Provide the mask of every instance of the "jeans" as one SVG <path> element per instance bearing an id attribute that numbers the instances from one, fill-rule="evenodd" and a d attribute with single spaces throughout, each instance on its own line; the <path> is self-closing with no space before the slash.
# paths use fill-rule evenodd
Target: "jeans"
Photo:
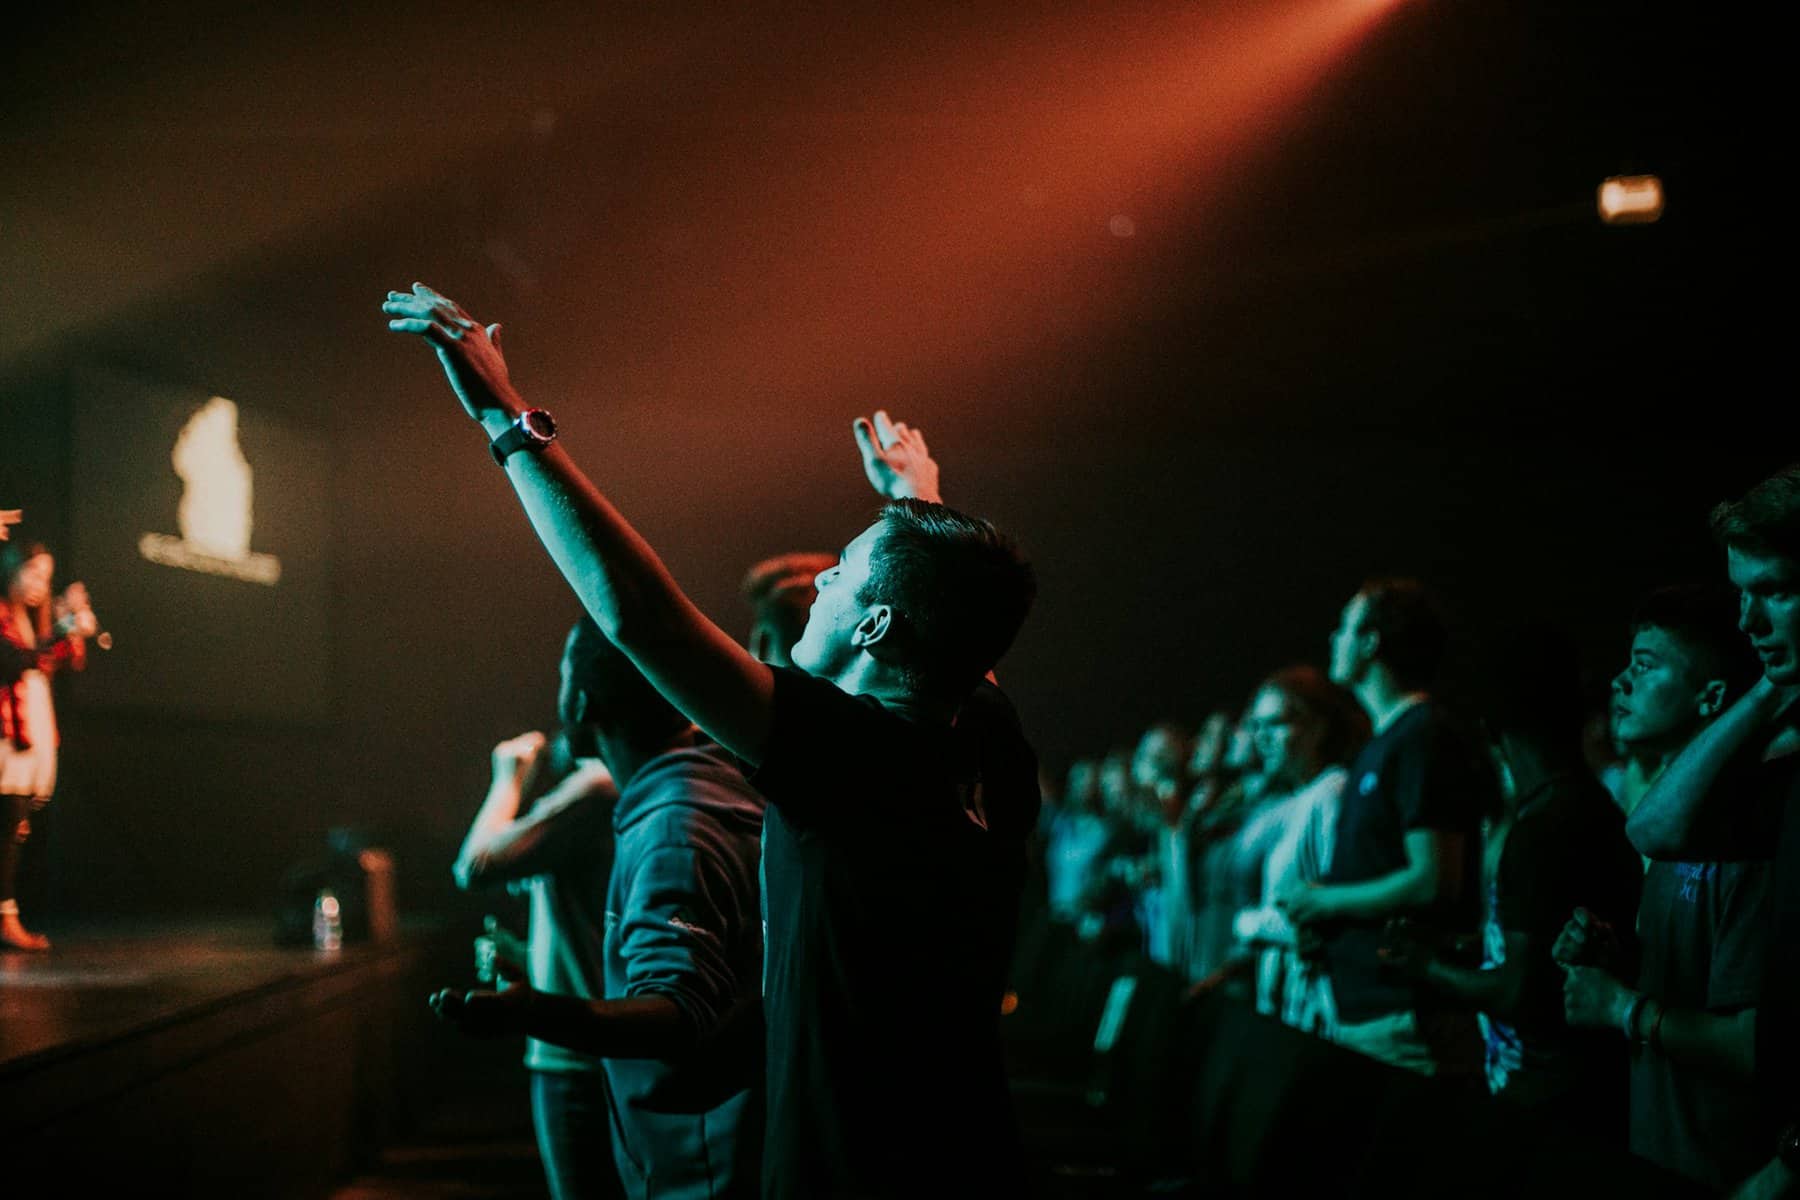
<path id="1" fill-rule="evenodd" d="M 552 1200 L 622 1200 L 624 1193 L 613 1159 L 609 1111 L 605 1093 L 605 1075 L 600 1072 L 531 1072 L 531 1098 L 534 1129 Z"/>

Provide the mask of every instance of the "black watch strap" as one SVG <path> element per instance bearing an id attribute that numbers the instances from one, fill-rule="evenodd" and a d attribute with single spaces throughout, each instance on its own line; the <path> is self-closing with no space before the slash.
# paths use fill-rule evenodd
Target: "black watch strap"
<path id="1" fill-rule="evenodd" d="M 555 437 L 555 424 L 548 412 L 535 408 L 522 414 L 490 443 L 490 450 L 496 462 L 503 467 L 510 456 L 521 449 L 537 452 L 548 446 Z"/>

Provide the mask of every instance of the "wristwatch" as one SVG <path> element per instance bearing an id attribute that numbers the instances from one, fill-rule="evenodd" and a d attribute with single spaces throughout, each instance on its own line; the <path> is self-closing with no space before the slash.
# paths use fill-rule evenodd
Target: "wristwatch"
<path id="1" fill-rule="evenodd" d="M 547 410 L 536 408 L 523 411 L 515 421 L 490 443 L 490 450 L 496 462 L 502 466 L 513 453 L 522 449 L 536 453 L 542 451 L 555 440 L 557 433 L 555 421 Z"/>

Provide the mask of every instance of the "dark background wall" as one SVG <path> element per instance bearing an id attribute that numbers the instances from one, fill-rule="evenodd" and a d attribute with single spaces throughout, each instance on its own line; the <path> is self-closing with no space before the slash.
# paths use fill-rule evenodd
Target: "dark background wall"
<path id="1" fill-rule="evenodd" d="M 55 913 L 189 912 L 265 905 L 279 873 L 338 822 L 364 826 L 399 853 L 403 899 L 424 907 L 447 898 L 447 862 L 485 784 L 488 746 L 551 718 L 557 641 L 576 609 L 423 349 L 385 332 L 382 292 L 421 277 L 499 320 L 522 388 L 557 413 L 569 445 L 718 621 L 744 626 L 735 580 L 765 553 L 842 545 L 873 509 L 849 441 L 849 419 L 882 404 L 927 429 L 951 498 L 1015 530 L 1040 566 L 1043 600 L 1003 672 L 1049 764 L 1128 740 L 1152 720 L 1236 704 L 1266 669 L 1322 655 L 1337 609 L 1365 573 L 1409 571 L 1436 583 L 1468 632 L 1526 613 L 1553 616 L 1578 637 L 1598 677 L 1620 656 L 1631 598 L 1656 581 L 1721 575 L 1704 512 L 1794 456 L 1773 289 L 1784 251 L 1751 189 L 1766 123 L 1750 49 L 1703 19 L 1619 6 L 1398 4 L 1295 76 L 1283 51 L 1343 5 L 1069 7 L 1036 15 L 742 14 L 705 20 L 547 8 L 535 16 L 450 11 L 428 26 L 376 14 L 323 23 L 196 2 L 174 22 L 84 7 L 33 19 L 10 50 L 0 244 L 12 264 L 0 308 L 0 501 L 27 508 L 29 536 L 68 545 L 71 372 L 88 366 L 222 393 L 323 433 L 335 463 L 310 499 L 332 514 L 331 717 L 322 724 L 199 722 L 75 707 L 65 713 L 65 782 L 34 857 Z M 1671 204 L 1655 227 L 1604 229 L 1591 210 L 1598 180 L 1627 169 L 1661 172 Z M 1072 136 L 1111 95 L 1146 99 L 1130 137 Z M 85 683 L 133 670 L 131 629 Z M 1254 11 L 1277 23 L 1253 39 L 1225 18 Z M 87 578 L 104 616 L 108 581 Z"/>

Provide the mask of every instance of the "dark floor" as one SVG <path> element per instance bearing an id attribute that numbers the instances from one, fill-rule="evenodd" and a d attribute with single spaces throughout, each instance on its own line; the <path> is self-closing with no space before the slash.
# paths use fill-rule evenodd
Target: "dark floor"
<path id="1" fill-rule="evenodd" d="M 379 1163 L 332 1193 L 333 1200 L 491 1200 L 544 1197 L 547 1193 L 530 1128 L 524 1073 L 513 1055 L 502 1070 L 487 1071 L 493 1077 L 484 1081 L 479 1070 L 471 1069 L 446 1093 L 436 1111 L 426 1114 L 418 1131 L 385 1150 Z"/>
<path id="2" fill-rule="evenodd" d="M 538 1200 L 548 1195 L 531 1129 L 528 1078 L 523 1065 L 523 1043 L 516 1039 L 489 1041 L 463 1037 L 430 1017 L 421 994 L 417 1013 L 426 1026 L 425 1060 L 421 1065 L 429 1077 L 413 1128 L 384 1149 L 379 1160 L 332 1193 L 333 1200 Z M 459 974 L 467 958 L 465 941 L 454 941 L 454 967 L 444 966 L 434 978 L 434 984 L 471 983 Z"/>

